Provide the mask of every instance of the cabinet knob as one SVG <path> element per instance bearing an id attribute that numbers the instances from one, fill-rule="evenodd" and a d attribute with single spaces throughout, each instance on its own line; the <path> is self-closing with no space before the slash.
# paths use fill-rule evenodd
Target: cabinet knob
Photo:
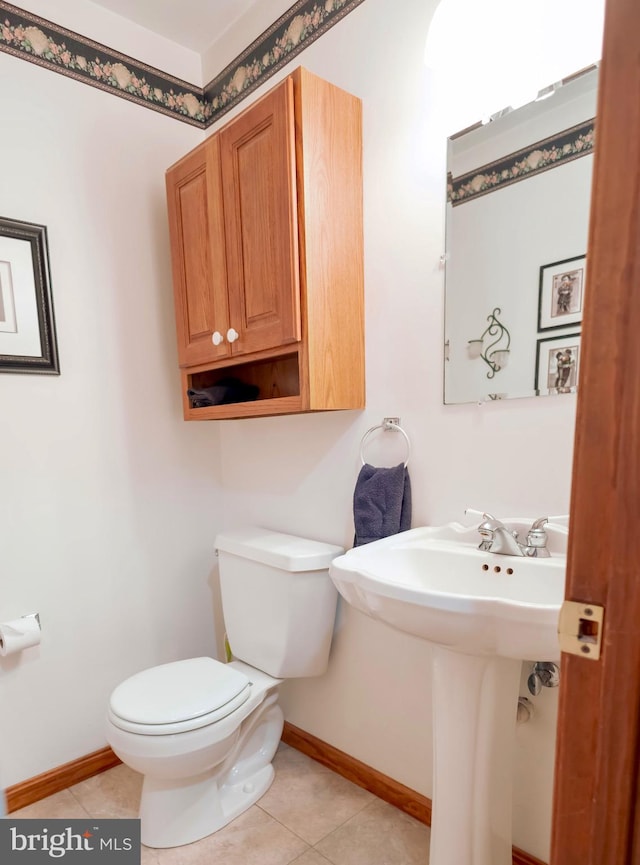
<path id="1" fill-rule="evenodd" d="M 238 333 L 235 329 L 231 328 L 227 331 L 227 332 L 226 336 L 229 343 L 233 343 L 234 342 L 239 338 L 239 334 Z"/>
<path id="2" fill-rule="evenodd" d="M 212 334 L 211 340 L 212 339 L 213 344 L 216 346 L 220 345 L 224 340 L 223 336 L 220 332 L 216 331 Z"/>

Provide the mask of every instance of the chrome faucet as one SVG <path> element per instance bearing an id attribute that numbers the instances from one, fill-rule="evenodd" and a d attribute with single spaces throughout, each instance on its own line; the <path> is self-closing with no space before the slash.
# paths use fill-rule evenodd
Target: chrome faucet
<path id="1" fill-rule="evenodd" d="M 483 512 L 483 519 L 478 527 L 478 531 L 482 539 L 478 549 L 485 551 L 504 555 L 534 557 L 546 557 L 550 556 L 547 546 L 547 537 L 544 526 L 549 519 L 545 517 L 535 520 L 528 532 L 525 545 L 519 542 L 517 531 L 512 530 L 489 514 Z"/>

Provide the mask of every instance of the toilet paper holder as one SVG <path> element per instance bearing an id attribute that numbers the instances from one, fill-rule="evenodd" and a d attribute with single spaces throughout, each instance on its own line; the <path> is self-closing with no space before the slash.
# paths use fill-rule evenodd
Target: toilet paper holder
<path id="1" fill-rule="evenodd" d="M 40 642 L 41 622 L 39 613 L 35 612 L 22 616 L 17 619 L 0 623 L 0 655 L 12 654 L 17 651 L 36 645 Z M 14 639 L 14 634 L 17 638 L 16 645 L 13 645 Z"/>

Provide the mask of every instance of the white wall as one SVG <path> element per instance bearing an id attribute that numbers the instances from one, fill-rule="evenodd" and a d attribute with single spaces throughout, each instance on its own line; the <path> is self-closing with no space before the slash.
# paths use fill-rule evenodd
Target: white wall
<path id="1" fill-rule="evenodd" d="M 47 225 L 61 373 L 60 377 L 0 373 L 0 622 L 39 610 L 43 627 L 41 647 L 0 660 L 0 774 L 8 786 L 105 746 L 103 720 L 110 691 L 121 679 L 148 665 L 215 651 L 212 592 L 209 583 L 214 541 L 221 514 L 218 426 L 183 423 L 178 373 L 163 170 L 203 138 L 199 130 L 8 55 L 0 53 L 0 114 L 2 118 L 0 215 Z"/>
<path id="2" fill-rule="evenodd" d="M 414 525 L 460 519 L 466 506 L 487 509 L 499 515 L 559 513 L 568 511 L 575 399 L 521 400 L 478 406 L 442 406 L 443 279 L 438 260 L 444 248 L 445 140 L 434 138 L 429 80 L 423 66 L 424 41 L 437 0 L 404 0 L 401 11 L 389 0 L 367 0 L 256 93 L 260 94 L 299 63 L 362 98 L 364 111 L 364 164 L 367 411 L 229 422 L 221 430 L 225 523 L 229 526 L 253 521 L 269 527 L 349 546 L 353 541 L 352 493 L 359 466 L 360 436 L 384 416 L 399 415 L 414 445 L 410 468 L 414 497 Z M 342 606 L 329 671 L 322 679 L 286 683 L 282 691 L 287 720 L 426 795 L 431 793 L 429 648 L 416 639 L 403 636 Z M 537 719 L 520 731 L 516 791 L 515 844 L 544 859 L 548 856 L 556 697 L 546 691 L 537 701 Z M 393 443 L 386 438 L 390 460 L 400 456 Z"/>

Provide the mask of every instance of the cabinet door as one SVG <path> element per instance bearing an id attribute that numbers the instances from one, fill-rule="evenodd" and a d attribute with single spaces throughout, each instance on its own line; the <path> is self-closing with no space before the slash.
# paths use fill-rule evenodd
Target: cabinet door
<path id="1" fill-rule="evenodd" d="M 179 362 L 181 366 L 200 364 L 226 357 L 231 351 L 226 336 L 229 325 L 227 294 L 219 141 L 213 136 L 166 172 L 166 180 L 178 343 Z"/>
<path id="2" fill-rule="evenodd" d="M 233 353 L 241 354 L 284 345 L 300 340 L 300 304 L 293 84 L 288 78 L 221 131 L 220 137 L 225 218 L 230 323 Z"/>

